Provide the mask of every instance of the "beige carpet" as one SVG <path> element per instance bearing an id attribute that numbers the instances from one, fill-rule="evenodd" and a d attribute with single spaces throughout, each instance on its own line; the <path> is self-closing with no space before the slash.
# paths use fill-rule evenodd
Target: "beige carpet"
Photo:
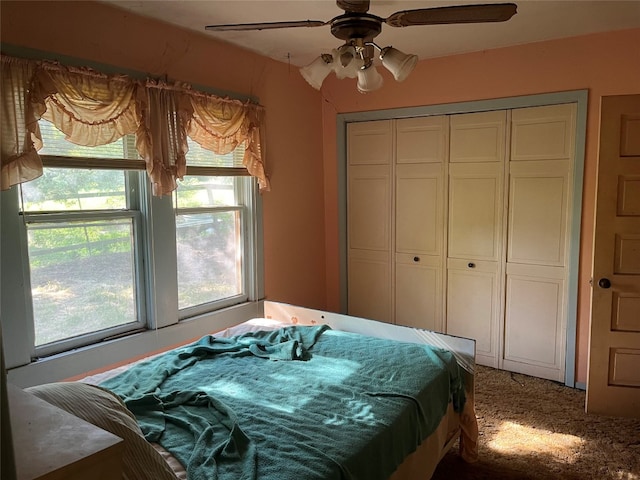
<path id="1" fill-rule="evenodd" d="M 605 480 L 609 479 L 640 480 L 640 419 L 615 418 L 592 415 L 584 412 L 585 392 L 565 387 L 559 383 L 479 366 L 476 378 L 476 412 L 480 429 L 479 460 L 476 464 L 467 464 L 461 460 L 457 452 L 457 445 L 443 459 L 433 476 L 433 480 L 492 479 L 530 479 Z"/>

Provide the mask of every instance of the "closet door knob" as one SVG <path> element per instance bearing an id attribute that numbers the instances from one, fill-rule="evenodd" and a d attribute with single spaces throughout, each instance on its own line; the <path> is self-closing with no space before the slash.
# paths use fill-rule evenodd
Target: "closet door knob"
<path id="1" fill-rule="evenodd" d="M 420 261 L 420 257 L 417 256 L 416 255 L 413 259 L 414 262 L 418 262 Z"/>
<path id="2" fill-rule="evenodd" d="M 475 266 L 475 263 L 471 262 L 469 264 L 468 262 L 468 267 L 471 268 L 475 268 L 476 264 Z"/>
<path id="3" fill-rule="evenodd" d="M 611 283 L 609 279 L 607 278 L 601 278 L 598 282 L 599 287 L 604 288 L 602 289 L 607 289 L 611 287 Z"/>

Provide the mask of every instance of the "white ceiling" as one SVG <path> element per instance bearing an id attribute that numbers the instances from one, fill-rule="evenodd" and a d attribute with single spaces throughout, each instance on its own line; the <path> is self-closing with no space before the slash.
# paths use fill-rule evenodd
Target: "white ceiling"
<path id="1" fill-rule="evenodd" d="M 640 0 L 603 0 L 599 1 L 585 0 L 504 0 L 518 4 L 518 13 L 509 21 L 502 23 L 418 26 L 396 28 L 383 24 L 382 33 L 375 39 L 379 46 L 392 45 L 403 52 L 416 54 L 422 59 L 580 35 L 598 32 L 640 27 Z M 135 13 L 181 26 L 212 37 L 241 46 L 277 60 L 300 66 L 310 62 L 321 53 L 327 53 L 343 43 L 332 36 L 329 25 L 311 28 L 307 27 L 244 32 L 209 32 L 204 30 L 205 25 L 213 24 L 311 20 L 327 21 L 344 12 L 338 8 L 334 0 L 184 0 L 180 1 L 158 0 L 102 0 Z M 417 8 L 478 3 L 502 3 L 494 0 L 463 1 L 403 0 L 372 0 L 369 13 L 385 18 L 397 11 Z"/>

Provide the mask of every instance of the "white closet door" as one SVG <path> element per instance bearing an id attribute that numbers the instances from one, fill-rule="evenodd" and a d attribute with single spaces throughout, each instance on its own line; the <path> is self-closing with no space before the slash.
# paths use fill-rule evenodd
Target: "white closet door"
<path id="1" fill-rule="evenodd" d="M 474 338 L 476 342 L 476 360 L 479 364 L 497 367 L 499 362 L 499 343 L 502 312 L 501 294 L 502 288 L 504 163 L 506 146 L 506 111 L 496 111 L 451 116 L 450 127 L 449 204 L 448 208 L 447 295 L 446 331 L 450 334 Z"/>
<path id="2" fill-rule="evenodd" d="M 509 169 L 509 201 L 507 241 L 506 294 L 503 369 L 564 382 L 568 264 L 567 260 L 572 181 L 575 135 L 575 105 L 558 105 L 519 109 L 512 111 L 511 158 Z"/>
<path id="3" fill-rule="evenodd" d="M 347 187 L 348 263 L 348 311 L 350 315 L 390 322 L 393 320 L 392 301 L 392 258 L 391 254 L 392 224 L 392 186 L 391 179 L 392 157 L 392 141 L 391 120 L 370 122 L 348 124 L 348 183 Z"/>
<path id="4" fill-rule="evenodd" d="M 395 323 L 430 330 L 443 331 L 444 212 L 444 174 L 446 166 L 448 121 L 446 116 L 399 119 L 396 123 L 395 211 Z"/>

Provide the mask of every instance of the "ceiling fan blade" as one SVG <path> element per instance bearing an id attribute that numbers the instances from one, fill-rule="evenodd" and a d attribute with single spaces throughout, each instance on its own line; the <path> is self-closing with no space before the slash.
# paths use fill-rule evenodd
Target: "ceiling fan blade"
<path id="1" fill-rule="evenodd" d="M 370 4 L 370 0 L 336 0 L 336 3 L 339 8 L 347 12 L 358 13 L 365 13 L 369 10 Z"/>
<path id="2" fill-rule="evenodd" d="M 517 7 L 514 3 L 504 3 L 502 4 L 486 4 L 453 6 L 408 10 L 397 12 L 388 17 L 385 21 L 388 25 L 395 27 L 402 27 L 420 25 L 495 22 L 502 22 L 510 19 L 516 13 Z"/>
<path id="3" fill-rule="evenodd" d="M 295 21 L 273 22 L 258 23 L 236 24 L 231 24 L 211 25 L 205 26 L 205 30 L 214 31 L 240 31 L 261 30 L 285 28 L 304 27 L 316 27 L 325 25 L 328 23 L 322 21 L 303 20 L 305 21 Z"/>

